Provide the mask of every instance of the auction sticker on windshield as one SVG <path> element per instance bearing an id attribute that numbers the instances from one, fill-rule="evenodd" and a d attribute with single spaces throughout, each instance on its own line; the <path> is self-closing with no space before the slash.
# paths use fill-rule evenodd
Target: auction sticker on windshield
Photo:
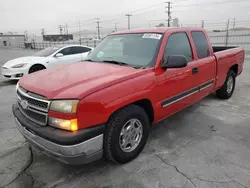
<path id="1" fill-rule="evenodd" d="M 160 40 L 160 39 L 162 35 L 161 34 L 151 33 L 146 33 L 141 37 L 143 38 L 147 38 Z"/>

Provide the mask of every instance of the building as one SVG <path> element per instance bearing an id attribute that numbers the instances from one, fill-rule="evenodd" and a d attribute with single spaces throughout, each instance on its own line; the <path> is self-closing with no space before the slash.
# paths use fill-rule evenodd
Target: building
<path id="1" fill-rule="evenodd" d="M 25 39 L 25 35 L 11 34 L 0 34 L 0 48 L 6 48 L 11 47 L 15 48 L 17 47 L 24 46 Z"/>
<path id="2" fill-rule="evenodd" d="M 53 35 L 43 35 L 43 41 L 49 41 L 53 42 L 58 41 L 64 41 L 73 40 L 73 35 L 71 34 L 57 34 Z"/>

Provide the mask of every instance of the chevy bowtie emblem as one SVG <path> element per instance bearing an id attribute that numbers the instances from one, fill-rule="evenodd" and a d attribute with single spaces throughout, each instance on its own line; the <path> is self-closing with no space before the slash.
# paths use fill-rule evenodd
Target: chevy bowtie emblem
<path id="1" fill-rule="evenodd" d="M 28 102 L 26 100 L 22 100 L 20 103 L 20 105 L 21 105 L 23 109 L 27 109 L 28 107 Z"/>

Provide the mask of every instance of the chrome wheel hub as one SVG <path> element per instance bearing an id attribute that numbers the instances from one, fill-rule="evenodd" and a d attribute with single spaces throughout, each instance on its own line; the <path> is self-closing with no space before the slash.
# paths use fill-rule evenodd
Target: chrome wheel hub
<path id="1" fill-rule="evenodd" d="M 231 75 L 228 79 L 227 84 L 227 93 L 231 93 L 233 89 L 234 81 L 232 76 Z"/>
<path id="2" fill-rule="evenodd" d="M 141 122 L 137 119 L 131 119 L 125 123 L 121 131 L 119 138 L 119 144 L 121 149 L 125 152 L 130 152 L 134 150 L 139 144 L 141 140 L 143 132 L 143 128 Z"/>

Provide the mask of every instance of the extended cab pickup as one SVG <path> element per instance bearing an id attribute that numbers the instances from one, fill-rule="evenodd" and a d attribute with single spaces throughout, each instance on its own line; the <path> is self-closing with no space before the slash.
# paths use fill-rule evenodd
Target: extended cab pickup
<path id="1" fill-rule="evenodd" d="M 108 35 L 88 56 L 86 61 L 53 69 L 40 71 L 23 77 L 17 84 L 17 102 L 13 106 L 12 110 L 19 130 L 30 144 L 38 148 L 48 155 L 68 164 L 81 164 L 90 162 L 104 157 L 117 163 L 127 163 L 139 155 L 146 143 L 149 133 L 150 126 L 200 100 L 215 91 L 220 99 L 227 99 L 231 97 L 234 91 L 237 76 L 243 71 L 244 49 L 235 47 L 212 47 L 205 31 L 201 29 L 181 28 L 157 28 L 155 29 L 122 31 Z"/>

